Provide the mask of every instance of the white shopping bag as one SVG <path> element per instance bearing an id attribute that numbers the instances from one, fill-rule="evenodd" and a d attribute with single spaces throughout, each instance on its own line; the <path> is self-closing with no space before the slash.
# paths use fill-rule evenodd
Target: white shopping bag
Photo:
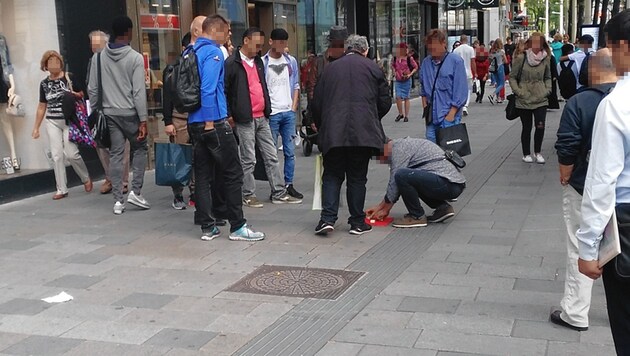
<path id="1" fill-rule="evenodd" d="M 315 155 L 315 169 L 314 190 L 314 194 L 313 199 L 312 210 L 322 210 L 322 188 L 323 162 L 323 158 L 322 154 Z"/>

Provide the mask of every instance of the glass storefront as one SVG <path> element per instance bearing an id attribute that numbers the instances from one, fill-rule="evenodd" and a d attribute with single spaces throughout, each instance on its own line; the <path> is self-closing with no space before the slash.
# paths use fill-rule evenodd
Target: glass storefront
<path id="1" fill-rule="evenodd" d="M 248 26 L 247 0 L 216 0 L 216 9 L 217 13 L 230 20 L 232 33 L 232 42 L 235 47 L 242 45 L 242 35 L 246 30 Z"/>

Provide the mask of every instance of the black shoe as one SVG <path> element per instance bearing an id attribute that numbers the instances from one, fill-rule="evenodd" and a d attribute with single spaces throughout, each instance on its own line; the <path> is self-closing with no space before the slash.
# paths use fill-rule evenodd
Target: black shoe
<path id="1" fill-rule="evenodd" d="M 315 229 L 315 234 L 321 236 L 325 236 L 330 232 L 334 231 L 334 225 L 320 220 L 318 224 Z"/>
<path id="2" fill-rule="evenodd" d="M 403 121 L 406 122 L 410 121 L 409 120 L 408 117 L 404 117 Z"/>
<path id="3" fill-rule="evenodd" d="M 351 225 L 351 229 L 350 229 L 349 233 L 353 235 L 362 235 L 362 234 L 370 232 L 372 230 L 372 226 L 368 224 L 364 223 L 357 225 Z"/>
<path id="4" fill-rule="evenodd" d="M 435 210 L 433 214 L 429 216 L 427 216 L 427 221 L 430 223 L 435 223 L 442 222 L 454 216 L 454 211 L 453 207 L 447 204 L 440 207 L 439 207 Z"/>
<path id="5" fill-rule="evenodd" d="M 556 310 L 550 314 L 550 321 L 555 324 L 561 326 L 574 330 L 579 331 L 587 331 L 589 327 L 577 327 L 570 324 L 566 322 L 560 317 L 561 313 L 561 311 L 560 310 Z"/>
<path id="6" fill-rule="evenodd" d="M 399 115 L 395 118 L 395 122 L 399 122 L 402 118 L 403 120 L 403 115 Z"/>
<path id="7" fill-rule="evenodd" d="M 294 187 L 293 184 L 290 184 L 286 186 L 287 193 L 291 196 L 298 199 L 303 199 L 303 194 L 299 193 Z"/>

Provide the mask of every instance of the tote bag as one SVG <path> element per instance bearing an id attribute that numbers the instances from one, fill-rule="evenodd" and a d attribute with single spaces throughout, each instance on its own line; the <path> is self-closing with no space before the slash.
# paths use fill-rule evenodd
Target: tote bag
<path id="1" fill-rule="evenodd" d="M 155 143 L 155 173 L 156 185 L 161 186 L 187 186 L 190 181 L 192 169 L 192 145 L 186 144 L 162 143 Z"/>
<path id="2" fill-rule="evenodd" d="M 465 122 L 456 125 L 444 128 L 440 128 L 437 132 L 437 144 L 445 150 L 451 150 L 456 152 L 463 157 L 471 154 L 471 151 L 468 133 Z"/>

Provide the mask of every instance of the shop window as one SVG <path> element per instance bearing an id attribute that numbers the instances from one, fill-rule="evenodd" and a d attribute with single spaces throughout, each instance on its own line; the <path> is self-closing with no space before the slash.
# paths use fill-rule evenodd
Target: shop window
<path id="1" fill-rule="evenodd" d="M 235 48 L 242 44 L 242 35 L 246 30 L 248 26 L 247 23 L 247 0 L 217 0 L 216 3 L 217 9 L 217 13 L 223 16 L 230 21 L 232 33 L 232 42 Z"/>
<path id="2" fill-rule="evenodd" d="M 291 53 L 295 56 L 297 50 L 297 35 L 296 12 L 296 5 L 281 4 L 277 3 L 274 6 L 274 28 L 283 28 L 288 32 L 289 36 L 288 47 Z"/>

